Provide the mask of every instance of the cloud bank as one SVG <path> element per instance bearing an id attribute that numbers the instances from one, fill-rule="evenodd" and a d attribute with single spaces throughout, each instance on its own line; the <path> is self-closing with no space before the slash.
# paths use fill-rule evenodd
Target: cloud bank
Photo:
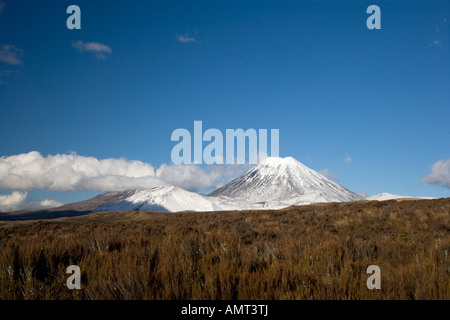
<path id="1" fill-rule="evenodd" d="M 82 40 L 72 43 L 72 46 L 80 52 L 90 52 L 95 54 L 97 58 L 102 60 L 106 59 L 107 55 L 112 53 L 112 48 L 104 44 L 96 42 L 83 42 Z"/>
<path id="2" fill-rule="evenodd" d="M 204 168 L 194 165 L 171 165 L 163 164 L 157 170 L 150 164 L 139 161 L 112 158 L 108 159 L 98 159 L 94 157 L 79 156 L 75 153 L 51 155 L 45 157 L 37 151 L 0 158 L 0 189 L 19 191 L 24 191 L 34 189 L 57 191 L 75 191 L 79 190 L 100 191 L 120 191 L 132 189 L 144 189 L 164 185 L 175 185 L 190 191 L 197 191 L 217 187 L 242 174 L 247 167 L 238 165 L 222 166 L 212 166 Z"/>
<path id="3" fill-rule="evenodd" d="M 53 200 L 46 199 L 41 201 L 35 201 L 27 199 L 27 192 L 14 191 L 10 194 L 4 195 L 0 194 L 0 212 L 4 212 L 20 210 L 37 210 L 50 208 L 57 207 L 63 205 L 63 204 L 57 201 Z"/>
<path id="4" fill-rule="evenodd" d="M 450 189 L 450 159 L 446 159 L 448 160 L 440 160 L 432 165 L 431 168 L 431 173 L 426 176 L 422 178 L 421 183 L 436 184 L 443 184 L 446 188 Z"/>

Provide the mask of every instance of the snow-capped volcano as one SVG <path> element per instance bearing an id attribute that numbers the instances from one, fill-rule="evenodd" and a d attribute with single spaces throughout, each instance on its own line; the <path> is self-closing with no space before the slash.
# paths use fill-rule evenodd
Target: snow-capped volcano
<path id="1" fill-rule="evenodd" d="M 180 211 L 212 211 L 258 209 L 276 209 L 290 206 L 320 202 L 343 202 L 363 199 L 362 197 L 348 190 L 315 171 L 305 166 L 291 157 L 284 158 L 272 157 L 265 160 L 241 176 L 215 191 L 209 195 L 205 195 L 187 191 L 178 187 L 168 186 L 157 187 L 147 190 L 138 190 L 110 193 L 107 202 L 93 211 L 126 211 L 139 210 L 175 212 Z"/>
<path id="2" fill-rule="evenodd" d="M 210 196 L 226 196 L 238 200 L 244 200 L 247 202 L 263 202 L 270 206 L 270 204 L 284 203 L 292 205 L 319 202 L 340 202 L 358 200 L 362 200 L 363 198 L 304 165 L 298 161 L 291 157 L 282 158 L 276 157 L 272 157 L 266 159 L 243 175 L 239 177 L 222 187 L 211 193 Z"/>

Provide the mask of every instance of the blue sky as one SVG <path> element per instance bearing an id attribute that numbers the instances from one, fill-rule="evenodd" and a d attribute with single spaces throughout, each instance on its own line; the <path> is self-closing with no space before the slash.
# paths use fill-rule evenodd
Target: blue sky
<path id="1" fill-rule="evenodd" d="M 317 171 L 327 170 L 331 177 L 352 191 L 369 194 L 386 192 L 403 195 L 446 197 L 450 196 L 448 172 L 450 164 L 450 63 L 450 1 L 142 1 L 130 3 L 126 1 L 46 1 L 0 0 L 0 157 L 4 158 L 36 151 L 44 157 L 74 152 L 84 158 L 137 160 L 157 168 L 171 162 L 170 153 L 176 143 L 170 141 L 171 132 L 179 127 L 193 131 L 194 120 L 203 120 L 203 128 L 232 129 L 280 129 L 280 156 L 291 156 Z M 28 192 L 28 198 L 38 202 L 46 198 L 65 203 L 88 198 L 98 192 L 77 187 L 68 191 L 43 186 L 19 187 L 4 182 L 0 191 L 4 196 L 14 191 Z M 373 3 L 381 8 L 381 30 L 370 30 L 366 27 L 367 7 Z M 68 30 L 66 8 L 74 3 L 81 8 L 81 30 Z M 419 183 L 441 159 L 428 183 Z"/>

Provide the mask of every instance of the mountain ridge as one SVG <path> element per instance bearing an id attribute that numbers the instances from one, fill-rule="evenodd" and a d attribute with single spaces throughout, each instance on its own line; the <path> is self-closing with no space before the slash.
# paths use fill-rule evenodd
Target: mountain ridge
<path id="1" fill-rule="evenodd" d="M 291 157 L 282 158 L 272 157 L 265 160 L 239 177 L 208 195 L 190 192 L 178 187 L 168 186 L 157 187 L 147 190 L 126 191 L 127 195 L 119 192 L 117 201 L 99 206 L 94 212 L 140 210 L 177 212 L 182 211 L 212 211 L 258 209 L 278 209 L 295 205 L 308 204 L 320 202 L 338 202 L 364 200 L 362 197 L 346 189 Z"/>

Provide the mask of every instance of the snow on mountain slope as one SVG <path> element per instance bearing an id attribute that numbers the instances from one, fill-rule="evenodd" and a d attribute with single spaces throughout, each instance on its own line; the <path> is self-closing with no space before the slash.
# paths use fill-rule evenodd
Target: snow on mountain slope
<path id="1" fill-rule="evenodd" d="M 362 197 L 348 190 L 317 172 L 303 165 L 303 164 L 291 157 L 282 158 L 276 157 L 271 157 L 262 162 L 243 175 L 239 177 L 222 187 L 211 193 L 210 196 L 224 196 L 239 200 L 244 200 L 249 203 L 265 202 L 269 206 L 272 202 L 276 208 L 278 203 L 282 203 L 291 205 L 312 203 L 319 202 L 338 202 L 358 200 L 362 200 Z"/>
<path id="2" fill-rule="evenodd" d="M 399 199 L 435 199 L 437 198 L 429 197 L 416 197 L 406 196 L 396 195 L 388 193 L 379 193 L 381 194 L 376 194 L 366 198 L 366 200 L 382 201 L 386 200 Z"/>
<path id="3" fill-rule="evenodd" d="M 160 211 L 167 212 L 190 211 L 216 211 L 234 209 L 235 207 L 226 203 L 219 198 L 211 198 L 205 195 L 187 191 L 179 187 L 167 186 L 161 186 L 146 190 L 140 190 L 117 192 L 117 199 L 109 203 L 100 206 L 93 212 L 108 211 L 132 211 L 137 210 Z"/>

